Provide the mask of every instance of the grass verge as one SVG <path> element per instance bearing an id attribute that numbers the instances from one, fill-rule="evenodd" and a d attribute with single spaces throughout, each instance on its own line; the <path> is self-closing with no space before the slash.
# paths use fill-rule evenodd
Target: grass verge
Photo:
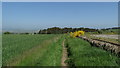
<path id="1" fill-rule="evenodd" d="M 103 50 L 99 48 L 91 46 L 88 42 L 83 40 L 79 38 L 67 38 L 66 44 L 68 48 L 68 51 L 69 55 L 68 53 L 69 58 L 68 62 L 70 66 L 120 66 L 119 62 L 120 60 L 119 58 L 115 56 L 110 53 Z"/>

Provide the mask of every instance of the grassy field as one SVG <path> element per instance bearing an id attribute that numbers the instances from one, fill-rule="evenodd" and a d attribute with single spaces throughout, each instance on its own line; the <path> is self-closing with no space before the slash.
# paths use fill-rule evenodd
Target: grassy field
<path id="1" fill-rule="evenodd" d="M 120 29 L 109 29 L 107 30 L 99 30 L 100 33 L 96 32 L 87 32 L 90 34 L 101 34 L 114 35 L 118 35 L 120 30 Z"/>
<path id="2" fill-rule="evenodd" d="M 3 35 L 3 64 L 4 66 L 8 65 L 13 66 L 31 66 L 38 65 L 42 66 L 46 65 L 51 66 L 56 66 L 56 65 L 60 66 L 60 60 L 62 60 L 58 58 L 61 58 L 61 52 L 62 50 L 60 45 L 61 45 L 62 40 L 61 35 Z M 55 57 L 56 56 L 58 57 Z"/>
<path id="3" fill-rule="evenodd" d="M 31 35 L 15 35 L 11 34 L 9 35 L 3 35 L 3 44 L 2 42 L 3 49 L 3 53 L 2 57 L 3 57 L 2 63 L 3 61 L 3 66 L 61 66 L 62 50 L 62 44 L 64 39 L 65 41 L 65 45 L 67 48 L 68 53 L 68 57 L 69 59 L 64 62 L 68 62 L 69 66 L 119 66 L 120 64 L 120 59 L 112 54 L 108 52 L 96 47 L 92 47 L 88 42 L 83 40 L 79 38 L 71 38 L 68 36 L 61 34 L 49 34 Z"/>
<path id="4" fill-rule="evenodd" d="M 72 66 L 119 66 L 120 64 L 119 62 L 120 60 L 119 58 L 115 56 L 110 53 L 96 47 L 92 47 L 89 43 L 81 39 L 77 38 L 67 38 L 66 41 L 66 46 L 68 47 L 68 51 L 69 55 L 68 55 L 70 59 L 67 61 L 65 62 L 69 62 L 69 65 Z"/>
<path id="5" fill-rule="evenodd" d="M 103 30 L 105 31 L 101 30 L 101 32 L 104 34 L 119 34 L 119 29 L 111 29 L 107 30 Z"/>

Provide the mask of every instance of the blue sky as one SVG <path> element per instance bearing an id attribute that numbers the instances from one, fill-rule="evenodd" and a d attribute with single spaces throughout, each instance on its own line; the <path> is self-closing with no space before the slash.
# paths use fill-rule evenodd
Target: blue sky
<path id="1" fill-rule="evenodd" d="M 3 16 L 3 29 L 16 29 L 35 30 L 47 28 L 52 27 L 82 27 L 99 28 L 104 28 L 118 26 L 118 9 L 117 2 L 3 2 L 3 8 L 2 12 Z"/>
<path id="2" fill-rule="evenodd" d="M 0 2 L 0 34 L 2 31 L 2 2 Z"/>

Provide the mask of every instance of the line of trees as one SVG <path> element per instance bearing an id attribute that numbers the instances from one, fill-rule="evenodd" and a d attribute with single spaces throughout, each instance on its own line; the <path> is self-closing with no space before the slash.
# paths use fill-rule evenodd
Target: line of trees
<path id="1" fill-rule="evenodd" d="M 120 29 L 120 27 L 114 27 L 112 28 L 108 28 L 100 29 L 104 31 L 106 30 L 115 29 Z"/>
<path id="2" fill-rule="evenodd" d="M 62 28 L 57 27 L 54 27 L 45 29 L 39 31 L 38 34 L 61 34 L 69 32 L 74 32 L 80 30 L 82 30 L 86 32 L 98 32 L 98 29 L 85 28 L 81 27 L 83 28 L 66 28 L 68 27 Z"/>
<path id="3" fill-rule="evenodd" d="M 6 31 L 8 32 L 4 32 L 3 34 L 32 34 L 28 32 L 23 33 L 19 33 L 11 32 Z M 34 34 L 36 34 L 35 32 Z"/>
<path id="4" fill-rule="evenodd" d="M 69 32 L 73 32 L 81 30 L 87 32 L 91 32 L 97 34 L 95 33 L 99 34 L 103 34 L 102 33 L 107 31 L 111 29 L 120 29 L 120 27 L 108 28 L 103 29 L 99 29 L 85 28 L 84 27 L 78 28 L 66 28 L 68 27 L 63 28 L 55 27 L 51 27 L 53 28 L 42 29 L 44 30 L 39 30 L 39 32 L 29 33 L 25 32 L 27 33 L 18 33 L 8 32 L 4 32 L 4 34 L 33 34 L 31 35 L 36 34 L 61 34 Z M 119 30 L 119 32 L 120 32 L 120 31 Z"/>

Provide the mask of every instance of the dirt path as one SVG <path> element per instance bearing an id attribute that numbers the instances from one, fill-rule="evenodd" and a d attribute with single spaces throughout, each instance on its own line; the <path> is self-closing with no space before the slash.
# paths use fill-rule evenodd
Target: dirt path
<path id="1" fill-rule="evenodd" d="M 68 66 L 67 62 L 66 64 L 65 61 L 65 59 L 66 61 L 68 57 L 67 52 L 67 48 L 66 48 L 64 43 L 65 41 L 64 39 L 62 45 L 63 49 L 61 62 L 62 66 Z"/>

